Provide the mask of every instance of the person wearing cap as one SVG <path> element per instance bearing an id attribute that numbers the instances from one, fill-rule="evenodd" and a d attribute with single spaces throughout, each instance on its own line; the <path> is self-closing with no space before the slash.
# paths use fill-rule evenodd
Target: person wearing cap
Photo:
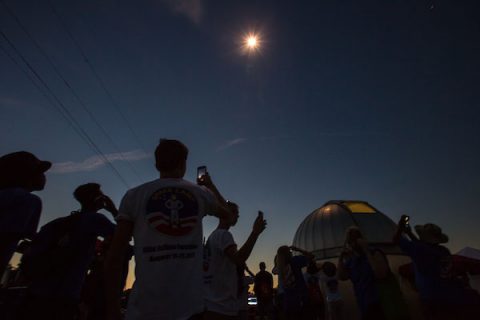
<path id="1" fill-rule="evenodd" d="M 448 236 L 443 233 L 441 228 L 433 223 L 429 223 L 422 225 L 416 225 L 415 230 L 419 238 L 416 237 L 407 223 L 406 216 L 402 216 L 398 224 L 397 232 L 394 234 L 393 242 L 398 244 L 404 253 L 411 257 L 414 268 L 415 276 L 415 284 L 420 296 L 426 319 L 449 319 L 456 313 L 451 307 L 455 303 L 454 299 L 452 281 L 450 281 L 452 260 L 450 251 L 446 247 L 441 245 L 448 242 Z"/>
<path id="2" fill-rule="evenodd" d="M 3 155 L 0 159 L 0 277 L 4 271 L 15 251 L 18 243 L 21 239 L 30 238 L 36 233 L 42 208 L 42 203 L 40 198 L 36 195 L 32 194 L 33 191 L 39 191 L 44 189 L 46 182 L 45 172 L 52 166 L 51 162 L 39 160 L 36 156 L 29 152 L 23 151 Z"/>

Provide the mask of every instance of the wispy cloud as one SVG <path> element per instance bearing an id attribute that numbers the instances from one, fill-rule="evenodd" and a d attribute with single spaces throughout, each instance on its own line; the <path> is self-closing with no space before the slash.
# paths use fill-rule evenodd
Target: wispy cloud
<path id="1" fill-rule="evenodd" d="M 136 161 L 144 159 L 149 158 L 151 155 L 139 150 L 130 151 L 121 153 L 115 153 L 105 154 L 105 158 L 98 156 L 93 156 L 86 159 L 80 162 L 68 161 L 69 162 L 54 163 L 48 173 L 55 173 L 60 174 L 78 172 L 83 172 L 92 171 L 104 166 L 107 164 L 107 158 L 109 162 L 118 161 Z"/>
<path id="2" fill-rule="evenodd" d="M 248 140 L 245 138 L 235 138 L 237 139 L 230 140 L 225 143 L 221 145 L 217 148 L 217 151 L 222 151 L 232 147 L 239 144 L 245 143 Z"/>
<path id="3" fill-rule="evenodd" d="M 204 6 L 201 0 L 159 0 L 163 3 L 168 6 L 170 10 L 176 14 L 184 15 L 189 19 L 196 24 L 199 24 L 202 20 L 204 12 Z"/>

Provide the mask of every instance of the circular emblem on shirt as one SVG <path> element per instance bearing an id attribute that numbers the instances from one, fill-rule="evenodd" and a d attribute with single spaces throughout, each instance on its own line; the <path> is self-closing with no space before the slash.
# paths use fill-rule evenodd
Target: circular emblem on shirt
<path id="1" fill-rule="evenodd" d="M 198 214 L 198 204 L 196 199 L 190 191 L 180 188 L 162 188 L 153 193 L 147 202 L 146 211 L 146 217 L 149 225 L 161 233 L 166 235 L 175 236 L 183 236 L 189 234 L 195 227 L 199 219 Z"/>

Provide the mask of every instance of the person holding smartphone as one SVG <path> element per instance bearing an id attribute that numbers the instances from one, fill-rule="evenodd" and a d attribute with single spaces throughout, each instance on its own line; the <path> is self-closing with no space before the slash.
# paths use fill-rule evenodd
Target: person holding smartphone
<path id="1" fill-rule="evenodd" d="M 108 211 L 115 217 L 118 212 L 112 200 L 102 192 L 100 184 L 94 183 L 87 183 L 76 188 L 73 194 L 75 199 L 80 203 L 81 208 L 68 216 L 55 219 L 43 226 L 32 242 L 31 246 L 23 256 L 21 267 L 31 282 L 29 289 L 29 295 L 21 319 L 30 319 L 34 318 L 67 320 L 75 318 L 80 300 L 81 291 L 88 271 L 94 258 L 97 237 L 108 238 L 112 236 L 116 226 L 106 217 L 97 211 L 104 209 Z"/>
<path id="2" fill-rule="evenodd" d="M 202 218 L 208 214 L 224 219 L 231 215 L 223 198 L 216 188 L 208 174 L 196 184 L 184 179 L 187 169 L 188 148 L 181 141 L 169 139 L 161 139 L 155 151 L 155 165 L 160 177 L 127 191 L 122 200 L 117 219 L 117 226 L 106 261 L 107 320 L 123 319 L 120 310 L 120 301 L 122 266 L 132 235 L 134 239 L 135 271 L 135 280 L 130 296 L 125 319 L 130 320 L 157 319 L 189 319 L 199 318 L 204 310 L 203 287 L 203 233 Z"/>
<path id="3" fill-rule="evenodd" d="M 243 270 L 246 261 L 250 255 L 259 236 L 263 232 L 266 227 L 266 222 L 263 217 L 261 210 L 254 222 L 251 232 L 246 242 L 237 250 L 237 245 L 229 229 L 237 223 L 239 216 L 239 212 L 238 205 L 232 202 L 227 203 L 230 210 L 234 214 L 225 218 L 221 218 L 217 227 L 208 238 L 205 246 L 204 261 L 204 269 L 205 303 L 206 311 L 204 315 L 204 320 L 225 319 L 232 319 L 232 317 L 238 317 L 241 304 L 241 300 L 243 289 L 243 278 L 239 278 L 238 273 L 239 268 Z"/>
<path id="4" fill-rule="evenodd" d="M 403 214 L 398 223 L 397 231 L 392 241 L 399 245 L 403 252 L 411 257 L 415 273 L 415 282 L 422 304 L 425 319 L 473 319 L 480 318 L 480 297 L 477 293 L 467 289 L 454 277 L 452 256 L 448 248 L 442 245 L 448 242 L 449 238 L 440 227 L 432 223 L 421 225 L 415 225 L 414 229 L 418 237 L 413 232 L 408 224 L 409 217 Z"/>

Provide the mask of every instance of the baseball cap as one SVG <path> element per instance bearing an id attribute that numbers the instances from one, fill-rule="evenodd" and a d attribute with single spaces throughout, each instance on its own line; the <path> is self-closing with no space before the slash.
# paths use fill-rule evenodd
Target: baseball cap
<path id="1" fill-rule="evenodd" d="M 44 161 L 40 160 L 33 154 L 29 152 L 25 151 L 21 151 L 12 153 L 0 157 L 0 173 L 7 175 L 21 175 L 43 173 L 50 169 L 52 165 L 52 163 L 48 161 Z"/>

